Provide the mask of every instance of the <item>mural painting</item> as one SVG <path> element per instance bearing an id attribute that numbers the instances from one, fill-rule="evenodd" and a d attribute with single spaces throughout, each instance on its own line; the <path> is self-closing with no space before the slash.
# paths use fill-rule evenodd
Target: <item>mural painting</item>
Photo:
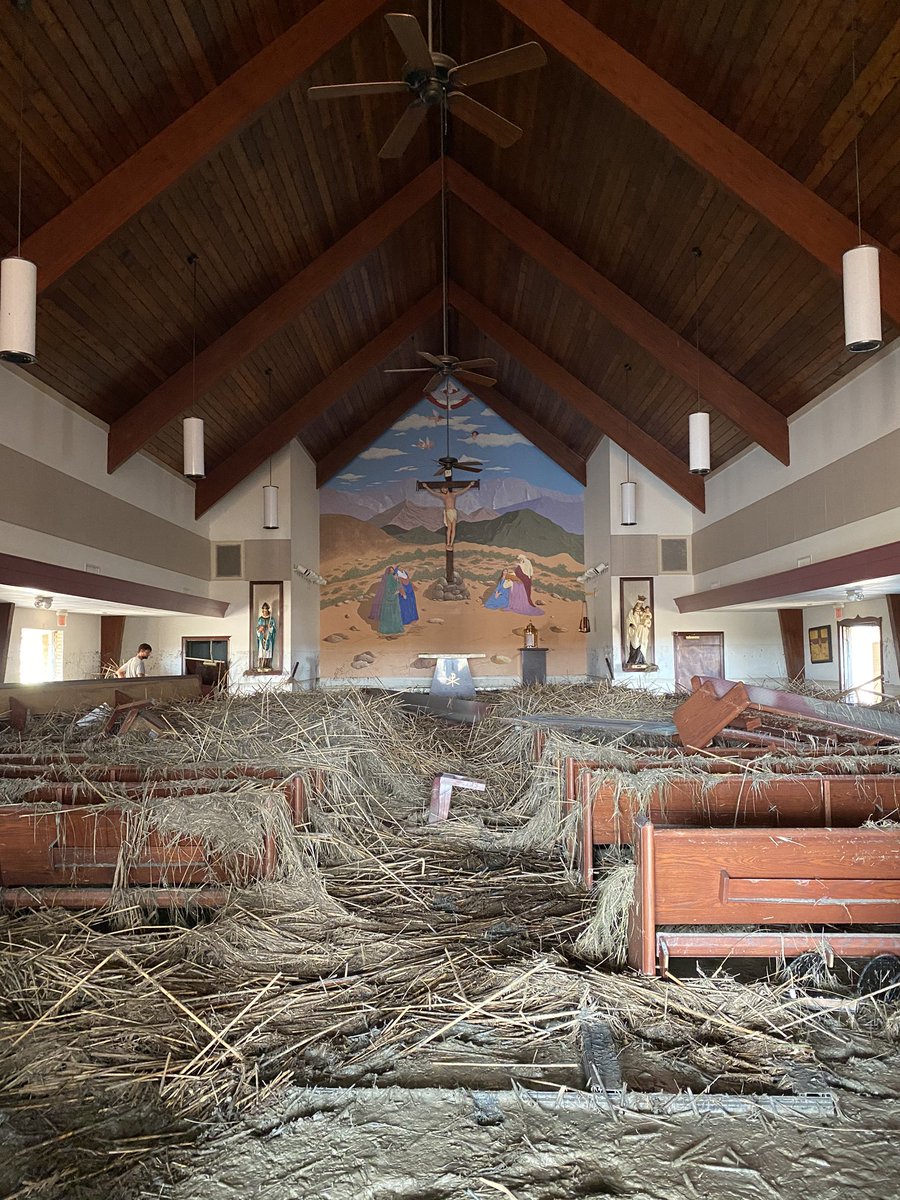
<path id="1" fill-rule="evenodd" d="M 321 588 L 322 677 L 430 677 L 431 665 L 416 658 L 423 653 L 483 653 L 486 657 L 473 663 L 476 675 L 517 677 L 525 626 L 531 621 L 538 629 L 539 645 L 549 647 L 549 675 L 583 674 L 585 670 L 585 638 L 579 631 L 582 601 L 584 488 L 452 379 L 422 401 L 320 491 L 321 572 L 329 581 Z M 451 468 L 439 460 L 450 455 L 455 459 Z"/>

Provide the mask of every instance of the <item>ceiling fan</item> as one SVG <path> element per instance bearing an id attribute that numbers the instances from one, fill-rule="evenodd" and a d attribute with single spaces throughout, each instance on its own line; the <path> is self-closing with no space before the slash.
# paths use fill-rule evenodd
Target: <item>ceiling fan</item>
<path id="1" fill-rule="evenodd" d="M 354 83 L 311 87 L 308 92 L 310 98 L 325 100 L 364 95 L 373 95 L 405 92 L 412 97 L 411 102 L 379 152 L 379 157 L 385 159 L 401 157 L 425 118 L 429 108 L 443 107 L 505 149 L 522 135 L 522 129 L 472 98 L 465 90 L 470 86 L 546 65 L 546 54 L 538 43 L 530 42 L 460 65 L 447 55 L 433 51 L 416 18 L 412 14 L 388 13 L 384 18 L 406 57 L 399 81 Z"/>

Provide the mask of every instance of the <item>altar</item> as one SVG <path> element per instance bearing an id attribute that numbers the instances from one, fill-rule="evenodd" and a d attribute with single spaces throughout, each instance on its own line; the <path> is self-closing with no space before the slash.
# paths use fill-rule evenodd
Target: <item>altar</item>
<path id="1" fill-rule="evenodd" d="M 436 660 L 430 688 L 430 697 L 437 699 L 453 698 L 474 699 L 476 694 L 474 682 L 469 664 L 471 659 L 482 659 L 487 656 L 483 653 L 419 653 L 416 658 Z"/>

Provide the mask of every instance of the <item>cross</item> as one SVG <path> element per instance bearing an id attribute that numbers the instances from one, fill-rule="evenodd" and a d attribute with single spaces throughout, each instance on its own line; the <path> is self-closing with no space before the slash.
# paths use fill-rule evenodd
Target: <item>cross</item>
<path id="1" fill-rule="evenodd" d="M 440 497 L 444 507 L 444 523 L 446 532 L 445 549 L 445 577 L 448 584 L 455 581 L 453 544 L 455 539 L 457 521 L 458 517 L 454 493 L 480 488 L 480 481 L 460 482 L 446 476 L 441 482 L 416 480 L 416 490 L 425 490 Z"/>

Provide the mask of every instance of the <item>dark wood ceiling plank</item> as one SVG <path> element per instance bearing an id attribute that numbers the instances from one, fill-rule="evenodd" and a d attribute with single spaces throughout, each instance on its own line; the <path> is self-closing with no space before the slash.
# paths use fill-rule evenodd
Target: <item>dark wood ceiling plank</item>
<path id="1" fill-rule="evenodd" d="M 650 353 L 668 370 L 690 385 L 697 381 L 697 353 L 674 331 L 643 308 L 599 273 L 452 160 L 447 165 L 447 179 L 453 193 L 548 271 L 564 286 L 574 291 L 617 328 Z M 777 410 L 706 356 L 701 356 L 705 398 L 715 407 L 783 463 L 790 463 L 788 422 Z"/>
<path id="2" fill-rule="evenodd" d="M 411 307 L 408 311 L 261 431 L 196 486 L 195 517 L 200 517 L 272 455 L 282 448 L 306 426 L 322 414 L 369 371 L 380 364 L 424 323 L 441 309 L 441 291 L 437 287 Z"/>
<path id="3" fill-rule="evenodd" d="M 332 478 L 392 427 L 394 423 L 402 417 L 422 399 L 422 380 L 416 380 L 403 389 L 398 395 L 384 405 L 368 420 L 362 425 L 357 427 L 349 437 L 345 438 L 316 463 L 317 487 L 321 488 Z"/>
<path id="4" fill-rule="evenodd" d="M 857 230 L 854 223 L 618 45 L 561 0 L 499 0 L 503 7 L 666 139 L 699 168 L 753 208 L 835 274 L 841 275 L 843 252 L 857 244 Z M 895 323 L 900 322 L 900 257 L 881 247 L 881 306 Z M 876 240 L 865 235 L 863 239 L 877 245 Z"/>
<path id="5" fill-rule="evenodd" d="M 260 110 L 381 6 L 381 0 L 322 0 L 319 4 L 221 84 L 22 243 L 21 255 L 38 263 L 38 286 L 43 291 L 162 192 L 234 134 Z"/>
<path id="6" fill-rule="evenodd" d="M 541 351 L 464 290 L 451 283 L 449 300 L 451 304 L 514 357 L 529 371 L 582 413 L 594 424 L 656 476 L 701 511 L 705 511 L 704 485 L 701 477 L 690 474 L 686 464 L 648 435 L 613 406 L 573 376 L 563 367 Z"/>
<path id="7" fill-rule="evenodd" d="M 469 383 L 466 388 L 514 429 L 525 437 L 538 449 L 582 485 L 586 485 L 586 463 L 584 459 L 532 417 L 495 388 L 485 388 Z"/>
<path id="8" fill-rule="evenodd" d="M 374 250 L 438 193 L 440 185 L 439 165 L 433 164 L 373 213 L 198 355 L 196 361 L 196 393 L 198 397 L 231 371 L 241 360 L 297 316 L 299 312 L 325 293 L 347 270 Z M 141 448 L 144 443 L 191 404 L 194 365 L 189 362 L 110 426 L 108 448 L 108 470 L 112 472 Z"/>

